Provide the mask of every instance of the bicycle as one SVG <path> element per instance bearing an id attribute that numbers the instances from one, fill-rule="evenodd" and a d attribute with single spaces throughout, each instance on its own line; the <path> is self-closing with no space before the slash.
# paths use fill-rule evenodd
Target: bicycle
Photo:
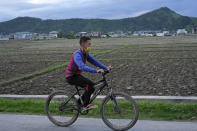
<path id="1" fill-rule="evenodd" d="M 114 130 L 127 130 L 133 127 L 136 123 L 138 119 L 139 112 L 138 107 L 136 103 L 132 97 L 125 93 L 117 92 L 113 92 L 112 87 L 108 85 L 108 83 L 106 79 L 106 74 L 110 73 L 109 72 L 109 71 L 105 71 L 102 75 L 102 79 L 99 81 L 95 83 L 95 87 L 97 87 L 94 92 L 90 99 L 90 103 L 92 103 L 95 99 L 104 89 L 108 89 L 108 94 L 103 100 L 101 106 L 100 111 L 102 118 L 102 119 L 107 126 Z M 79 98 L 83 106 L 83 103 L 82 96 L 80 92 L 80 91 L 85 89 L 80 88 L 79 90 L 77 86 L 75 86 L 76 92 L 73 94 L 69 96 L 65 95 L 68 93 L 66 91 L 62 90 L 53 91 L 48 97 L 46 101 L 45 110 L 48 117 L 51 122 L 58 126 L 62 126 L 66 127 L 72 124 L 77 120 L 79 113 L 83 115 L 84 115 L 88 114 L 88 110 L 84 111 L 83 112 L 82 108 L 83 107 L 78 104 L 76 96 L 79 96 Z M 114 123 L 117 122 L 118 120 L 118 123 Z M 62 118 L 60 119 L 57 118 Z M 124 124 L 122 125 L 119 124 Z"/>

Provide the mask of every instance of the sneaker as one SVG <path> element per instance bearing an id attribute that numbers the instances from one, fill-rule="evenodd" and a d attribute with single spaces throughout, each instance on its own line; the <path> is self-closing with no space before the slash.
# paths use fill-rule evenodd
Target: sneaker
<path id="1" fill-rule="evenodd" d="M 85 108 L 84 106 L 82 110 L 84 111 L 92 109 L 98 108 L 98 105 L 92 105 L 91 104 L 87 105 Z"/>

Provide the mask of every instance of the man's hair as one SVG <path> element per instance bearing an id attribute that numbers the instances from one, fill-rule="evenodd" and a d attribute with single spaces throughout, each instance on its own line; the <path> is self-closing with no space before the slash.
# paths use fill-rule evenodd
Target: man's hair
<path id="1" fill-rule="evenodd" d="M 80 45 L 83 43 L 87 42 L 88 40 L 92 40 L 90 39 L 92 38 L 84 36 L 80 38 Z"/>

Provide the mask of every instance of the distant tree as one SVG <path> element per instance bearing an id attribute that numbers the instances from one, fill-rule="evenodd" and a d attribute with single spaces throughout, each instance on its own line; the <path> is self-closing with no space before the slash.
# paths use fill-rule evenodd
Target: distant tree
<path id="1" fill-rule="evenodd" d="M 185 29 L 189 32 L 192 32 L 192 27 L 194 26 L 190 25 L 187 25 Z"/>
<path id="2" fill-rule="evenodd" d="M 57 34 L 58 38 L 63 38 L 63 34 L 60 32 Z"/>
<path id="3" fill-rule="evenodd" d="M 66 34 L 66 38 L 70 39 L 74 39 L 75 37 L 73 32 L 69 32 L 71 33 Z"/>
<path id="4" fill-rule="evenodd" d="M 64 32 L 59 32 L 58 34 L 58 38 L 67 38 L 67 34 L 63 33 Z"/>

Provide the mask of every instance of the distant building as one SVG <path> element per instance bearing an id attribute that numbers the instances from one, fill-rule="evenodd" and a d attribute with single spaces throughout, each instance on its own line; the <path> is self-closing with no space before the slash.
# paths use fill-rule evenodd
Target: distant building
<path id="1" fill-rule="evenodd" d="M 164 36 L 164 33 L 162 32 L 158 32 L 160 33 L 156 33 L 156 36 L 160 37 Z"/>
<path id="2" fill-rule="evenodd" d="M 145 34 L 149 32 L 146 31 L 137 31 L 133 33 L 140 35 L 138 36 L 145 36 Z M 136 34 L 136 36 L 137 36 L 137 35 Z"/>
<path id="3" fill-rule="evenodd" d="M 9 35 L 9 40 L 14 40 L 14 34 L 12 33 L 10 34 Z"/>
<path id="4" fill-rule="evenodd" d="M 38 33 L 24 32 L 20 32 L 12 33 L 8 35 L 0 35 L 0 40 L 35 40 L 50 39 L 54 39 L 58 37 L 57 34 L 59 33 L 56 31 L 52 31 L 50 32 L 49 33 L 49 34 L 44 33 L 40 34 Z"/>
<path id="5" fill-rule="evenodd" d="M 168 31 L 163 31 L 164 36 L 171 36 L 170 32 Z"/>
<path id="6" fill-rule="evenodd" d="M 120 37 L 120 35 L 115 33 L 115 34 L 108 35 L 111 37 L 115 37 L 113 38 L 117 37 Z"/>
<path id="7" fill-rule="evenodd" d="M 113 37 L 127 37 L 129 35 L 126 33 L 124 33 L 121 31 L 117 32 L 108 32 L 108 36 Z"/>
<path id="8" fill-rule="evenodd" d="M 153 34 L 152 33 L 149 33 L 145 34 L 145 36 L 153 36 Z"/>
<path id="9" fill-rule="evenodd" d="M 151 31 L 135 31 L 133 34 L 133 36 L 155 36 L 156 34 L 157 33 L 161 31 L 153 31 L 149 30 Z"/>
<path id="10" fill-rule="evenodd" d="M 135 33 L 134 31 L 133 36 L 139 36 L 139 35 L 136 31 Z"/>
<path id="11" fill-rule="evenodd" d="M 33 33 L 32 38 L 34 40 L 38 40 L 39 38 L 39 34 L 37 33 Z"/>
<path id="12" fill-rule="evenodd" d="M 0 41 L 5 41 L 9 40 L 9 35 L 0 35 Z"/>
<path id="13" fill-rule="evenodd" d="M 188 34 L 188 32 L 184 29 L 178 29 L 176 34 L 178 35 L 176 36 L 182 36 Z"/>
<path id="14" fill-rule="evenodd" d="M 108 36 L 113 37 L 119 37 L 114 33 L 116 32 L 108 32 Z"/>
<path id="15" fill-rule="evenodd" d="M 171 36 L 170 32 L 168 31 L 154 30 L 151 30 L 147 31 L 137 31 L 133 32 L 133 36 L 152 36 L 150 37 L 155 36 L 160 36 L 158 37 L 165 36 Z"/>
<path id="16" fill-rule="evenodd" d="M 77 37 L 88 36 L 90 35 L 86 32 L 79 32 L 74 35 Z"/>
<path id="17" fill-rule="evenodd" d="M 107 38 L 107 35 L 104 34 L 100 36 L 103 38 Z"/>
<path id="18" fill-rule="evenodd" d="M 129 35 L 127 33 L 123 33 L 123 32 L 119 34 L 121 38 L 122 37 L 127 37 Z"/>
<path id="19" fill-rule="evenodd" d="M 32 37 L 33 33 L 27 32 L 16 32 L 14 35 L 14 39 L 17 40 L 32 40 Z"/>
<path id="20" fill-rule="evenodd" d="M 56 31 L 53 31 L 49 32 L 49 38 L 58 38 L 58 32 Z"/>
<path id="21" fill-rule="evenodd" d="M 49 35 L 44 33 L 43 34 L 39 34 L 38 37 L 39 40 L 44 40 L 42 39 L 46 40 L 44 39 L 49 39 Z"/>
<path id="22" fill-rule="evenodd" d="M 93 37 L 101 37 L 101 32 L 92 32 L 89 34 Z"/>
<path id="23" fill-rule="evenodd" d="M 192 30 L 192 34 L 197 34 L 197 27 L 193 27 Z"/>
<path id="24" fill-rule="evenodd" d="M 132 31 L 128 31 L 127 34 L 127 36 L 132 36 L 132 34 L 133 36 Z"/>

